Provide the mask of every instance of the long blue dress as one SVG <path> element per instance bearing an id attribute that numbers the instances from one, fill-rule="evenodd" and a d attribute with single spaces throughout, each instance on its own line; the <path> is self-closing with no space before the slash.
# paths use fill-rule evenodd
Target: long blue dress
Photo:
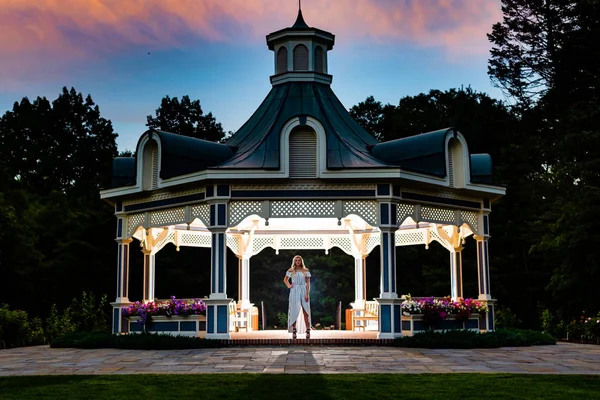
<path id="1" fill-rule="evenodd" d="M 292 325 L 297 321 L 296 329 L 299 334 L 305 333 L 307 328 L 304 320 L 304 316 L 302 312 L 303 307 L 308 315 L 309 326 L 311 326 L 310 297 L 308 302 L 305 300 L 306 290 L 306 278 L 310 278 L 310 272 L 295 272 L 293 273 L 288 271 L 286 274 L 290 279 L 293 286 L 290 290 L 289 298 L 288 317 L 288 332 L 292 333 L 293 329 Z"/>

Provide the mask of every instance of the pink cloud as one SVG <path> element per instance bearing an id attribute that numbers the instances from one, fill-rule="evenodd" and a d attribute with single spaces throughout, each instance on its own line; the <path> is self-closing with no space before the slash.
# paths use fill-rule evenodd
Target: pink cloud
<path id="1" fill-rule="evenodd" d="M 225 43 L 262 41 L 269 32 L 291 25 L 296 17 L 296 2 L 287 0 L 0 0 L 0 25 L 3 33 L 0 37 L 0 82 L 15 76 L 27 76 L 29 80 L 65 73 L 67 67 L 91 61 L 99 63 L 113 55 L 123 53 L 136 46 L 142 46 L 150 50 L 180 48 L 200 39 Z M 485 54 L 489 47 L 485 35 L 502 16 L 498 0 L 305 0 L 303 13 L 308 24 L 334 33 L 345 46 L 353 41 L 410 44 L 438 48 L 450 55 Z"/>

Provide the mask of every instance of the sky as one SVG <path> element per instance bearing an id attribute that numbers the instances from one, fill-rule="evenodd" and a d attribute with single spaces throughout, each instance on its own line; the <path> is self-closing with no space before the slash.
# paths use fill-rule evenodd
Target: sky
<path id="1" fill-rule="evenodd" d="M 12 108 L 12 104 L 24 97 L 46 96 L 50 101 L 57 98 L 63 86 L 72 87 L 85 95 L 90 94 L 104 117 L 111 120 L 116 131 L 119 150 L 134 150 L 139 136 L 145 131 L 146 115 L 153 114 L 165 95 L 199 99 L 205 113 L 211 112 L 227 131 L 237 131 L 258 107 L 271 88 L 269 78 L 274 72 L 274 53 L 267 48 L 265 37 L 268 33 L 293 25 L 299 6 L 297 0 L 0 0 L 0 114 Z M 307 25 L 331 32 L 335 35 L 335 45 L 328 55 L 329 73 L 333 75 L 332 88 L 347 109 L 371 96 L 383 103 L 398 104 L 400 98 L 436 89 L 443 90 L 468 86 L 502 100 L 502 93 L 492 86 L 486 71 L 490 45 L 486 36 L 494 23 L 501 20 L 500 0 L 302 0 L 302 11 Z"/>

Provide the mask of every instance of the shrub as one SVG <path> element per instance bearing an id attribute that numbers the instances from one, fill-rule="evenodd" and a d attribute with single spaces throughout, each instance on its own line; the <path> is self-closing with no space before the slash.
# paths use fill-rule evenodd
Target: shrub
<path id="1" fill-rule="evenodd" d="M 287 327 L 288 325 L 288 317 L 287 313 L 280 312 L 278 313 L 277 314 L 277 318 L 278 324 L 282 327 Z"/>
<path id="2" fill-rule="evenodd" d="M 98 301 L 93 293 L 87 293 L 84 291 L 81 296 L 81 300 L 74 298 L 69 307 L 60 312 L 54 303 L 51 307 L 50 315 L 46 321 L 46 336 L 51 341 L 63 335 L 69 334 L 78 331 L 85 331 L 90 332 L 107 330 L 107 317 L 108 313 L 107 306 L 107 296 L 103 295 Z"/>
<path id="3" fill-rule="evenodd" d="M 495 326 L 498 328 L 503 328 L 512 329 L 520 327 L 521 322 L 513 312 L 508 308 L 498 307 L 495 312 Z"/>
<path id="4" fill-rule="evenodd" d="M 4 341 L 5 345 L 9 347 L 25 345 L 29 328 L 28 315 L 25 311 L 19 310 L 10 310 L 9 306 L 5 304 L 0 306 L 0 341 Z"/>
<path id="5" fill-rule="evenodd" d="M 549 334 L 537 331 L 510 329 L 499 329 L 494 332 L 481 333 L 470 331 L 458 330 L 454 330 L 442 332 L 429 331 L 418 333 L 413 336 L 399 338 L 395 340 L 394 345 L 401 347 L 424 348 L 452 348 L 457 349 L 478 348 L 516 347 L 538 345 L 548 345 L 555 344 L 556 340 Z"/>

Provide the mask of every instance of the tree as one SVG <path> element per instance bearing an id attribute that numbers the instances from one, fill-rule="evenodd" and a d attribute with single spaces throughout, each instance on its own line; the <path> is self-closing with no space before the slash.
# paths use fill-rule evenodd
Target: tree
<path id="1" fill-rule="evenodd" d="M 188 95 L 184 95 L 180 102 L 177 97 L 171 98 L 167 95 L 162 99 L 160 107 L 155 112 L 155 116 L 147 115 L 147 125 L 148 128 L 169 132 L 191 137 L 212 141 L 220 141 L 224 138 L 225 134 L 220 123 L 218 123 L 211 113 L 204 115 L 199 100 L 191 101 Z"/>
<path id="2" fill-rule="evenodd" d="M 0 120 L 0 158 L 5 161 L 5 172 L 29 191 L 40 194 L 48 193 L 54 190 L 66 192 L 76 190 L 81 193 L 100 186 L 110 167 L 112 159 L 117 153 L 115 140 L 117 136 L 113 130 L 111 122 L 101 117 L 99 109 L 89 95 L 85 98 L 73 88 L 69 90 L 65 87 L 57 99 L 51 103 L 45 98 L 38 97 L 32 104 L 27 97 L 14 104 L 12 111 L 7 111 Z"/>

